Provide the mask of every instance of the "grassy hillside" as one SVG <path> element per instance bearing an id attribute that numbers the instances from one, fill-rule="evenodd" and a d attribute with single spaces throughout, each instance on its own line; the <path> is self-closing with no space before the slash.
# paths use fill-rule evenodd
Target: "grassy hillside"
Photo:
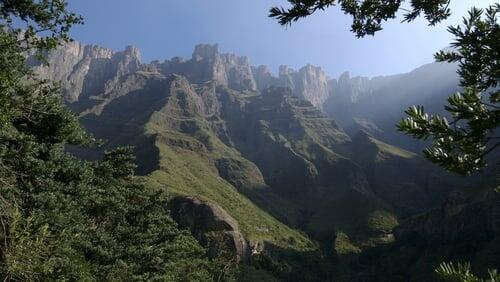
<path id="1" fill-rule="evenodd" d="M 120 88 L 110 94 L 111 99 L 106 100 L 89 111 L 82 118 L 86 127 L 99 137 L 107 140 L 106 148 L 122 145 L 135 145 L 140 170 L 148 180 L 149 184 L 166 190 L 172 194 L 193 196 L 219 205 L 237 220 L 245 237 L 252 242 L 265 241 L 277 246 L 298 250 L 309 250 L 315 248 L 312 242 L 302 233 L 282 223 L 263 209 L 264 205 L 286 222 L 293 222 L 295 207 L 290 203 L 274 195 L 265 183 L 259 170 L 255 165 L 241 156 L 239 152 L 223 143 L 214 132 L 213 128 L 217 123 L 211 108 L 206 105 L 210 97 L 201 98 L 194 87 L 183 78 L 176 76 L 164 77 L 158 74 L 138 73 L 125 78 Z M 257 204 L 248 199 L 245 194 L 251 195 Z M 275 203 L 282 203 L 282 208 Z M 132 87 L 129 92 L 127 86 Z"/>
<path id="2" fill-rule="evenodd" d="M 283 224 L 258 207 L 226 181 L 218 176 L 217 172 L 211 161 L 210 156 L 197 153 L 186 149 L 170 147 L 158 140 L 157 144 L 160 154 L 160 169 L 153 172 L 148 177 L 153 185 L 162 186 L 170 192 L 177 194 L 195 196 L 201 199 L 213 202 L 219 205 L 237 220 L 244 235 L 251 241 L 267 241 L 279 246 L 301 250 L 314 248 L 312 244 L 305 235 Z"/>

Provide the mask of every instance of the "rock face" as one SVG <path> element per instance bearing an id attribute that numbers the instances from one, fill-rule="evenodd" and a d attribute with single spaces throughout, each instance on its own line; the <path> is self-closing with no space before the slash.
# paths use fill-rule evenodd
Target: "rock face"
<path id="1" fill-rule="evenodd" d="M 149 72 L 158 72 L 164 75 L 175 74 L 184 76 L 192 83 L 203 83 L 212 81 L 221 86 L 225 86 L 238 91 L 261 91 L 270 86 L 284 86 L 292 89 L 293 94 L 300 98 L 308 101 L 320 109 L 329 94 L 327 78 L 323 71 L 318 67 L 308 65 L 296 71 L 284 66 L 281 67 L 279 77 L 274 77 L 266 66 L 253 67 L 247 57 L 220 53 L 217 45 L 202 44 L 195 46 L 191 59 L 187 60 L 177 57 L 162 62 L 156 61 L 149 64 L 141 64 L 139 50 L 131 46 L 120 52 L 115 52 L 109 49 L 96 46 L 84 45 L 77 42 L 71 42 L 51 53 L 48 58 L 49 67 L 42 65 L 33 58 L 29 60 L 31 64 L 41 77 L 57 81 L 61 81 L 66 101 L 73 103 L 87 104 L 95 99 L 94 97 L 110 91 L 122 76 L 133 73 L 138 70 Z M 77 112 L 81 108 L 81 104 L 73 107 Z"/>
<path id="2" fill-rule="evenodd" d="M 108 91 L 117 83 L 119 78 L 127 74 L 132 73 L 138 70 L 140 66 L 140 52 L 136 47 L 128 46 L 123 52 L 115 52 L 109 49 L 97 46 L 83 45 L 77 42 L 71 42 L 64 46 L 59 48 L 48 55 L 49 66 L 42 65 L 32 57 L 29 61 L 41 78 L 62 82 L 63 95 L 68 102 L 72 103 L 92 96 L 96 96 L 104 93 Z"/>
<path id="3" fill-rule="evenodd" d="M 193 197 L 175 197 L 170 203 L 171 215 L 174 220 L 176 220 L 181 227 L 188 228 L 195 237 L 206 246 L 215 248 L 214 243 L 210 237 L 211 233 L 216 236 L 221 235 L 224 242 L 225 246 L 229 248 L 238 262 L 247 260 L 249 255 L 247 243 L 240 231 L 238 223 L 224 210 L 219 206 L 213 203 L 202 201 Z M 217 252 L 217 250 L 212 250 L 212 252 Z"/>
<path id="4" fill-rule="evenodd" d="M 213 81 L 220 85 L 226 86 L 236 90 L 241 90 L 256 91 L 257 87 L 252 73 L 252 69 L 248 58 L 237 56 L 233 54 L 219 54 L 218 45 L 201 44 L 196 46 L 191 59 L 187 61 L 177 58 L 161 63 L 155 63 L 156 67 L 164 74 L 170 74 L 174 73 L 182 75 L 188 78 L 192 83 L 200 83 Z"/>
<path id="5" fill-rule="evenodd" d="M 326 75 L 321 68 L 310 65 L 307 65 L 296 71 L 286 66 L 281 66 L 279 72 L 279 80 L 282 86 L 289 87 L 296 96 L 310 102 L 317 108 L 321 109 L 323 104 L 329 96 L 330 92 L 328 86 L 328 80 Z"/>
<path id="6" fill-rule="evenodd" d="M 276 86 L 291 88 L 293 94 L 301 99 L 308 101 L 313 105 L 319 109 L 321 109 L 324 103 L 328 98 L 330 94 L 330 89 L 328 79 L 326 75 L 320 67 L 316 67 L 311 65 L 307 65 L 296 71 L 287 66 L 283 65 L 279 68 L 279 77 L 274 77 L 266 66 L 261 66 L 252 69 L 258 89 L 263 92 L 267 87 Z"/>
<path id="7" fill-rule="evenodd" d="M 259 91 L 262 91 L 271 86 L 277 86 L 281 85 L 281 84 L 278 78 L 273 76 L 271 72 L 267 66 L 263 65 L 260 66 L 252 68 L 253 75 L 254 77 Z"/>

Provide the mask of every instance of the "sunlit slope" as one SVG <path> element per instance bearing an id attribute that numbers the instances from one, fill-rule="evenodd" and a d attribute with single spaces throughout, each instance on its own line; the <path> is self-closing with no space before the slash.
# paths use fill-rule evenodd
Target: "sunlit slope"
<path id="1" fill-rule="evenodd" d="M 237 151 L 225 145 L 212 131 L 213 123 L 207 121 L 210 117 L 210 108 L 205 107 L 205 101 L 184 78 L 177 76 L 164 77 L 158 74 L 146 73 L 138 73 L 125 78 L 120 89 L 110 95 L 110 99 L 103 102 L 89 111 L 82 119 L 85 126 L 101 138 L 107 139 L 109 147 L 120 145 L 134 145 L 138 153 L 139 171 L 148 178 L 150 183 L 164 188 L 173 194 L 191 195 L 218 204 L 237 220 L 245 236 L 250 240 L 266 241 L 279 246 L 298 249 L 312 248 L 312 244 L 305 236 L 282 223 L 247 198 L 240 190 L 255 190 L 252 194 L 263 194 L 276 198 L 276 202 L 285 204 L 283 208 L 290 208 L 292 204 L 265 191 L 270 188 L 265 184 L 258 168 L 240 155 Z M 284 217 L 293 217 L 294 206 L 287 211 L 282 213 Z M 135 88 L 130 91 L 123 90 L 128 85 Z M 262 204 L 268 203 L 273 198 L 265 200 Z"/>

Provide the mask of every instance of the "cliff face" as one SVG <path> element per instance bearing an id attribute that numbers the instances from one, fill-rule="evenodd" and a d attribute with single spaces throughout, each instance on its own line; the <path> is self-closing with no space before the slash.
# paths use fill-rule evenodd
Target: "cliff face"
<path id="1" fill-rule="evenodd" d="M 202 44 L 196 46 L 191 59 L 186 61 L 176 58 L 166 61 L 162 63 L 156 62 L 155 65 L 162 74 L 170 74 L 174 73 L 182 75 L 188 78 L 192 83 L 200 83 L 209 81 L 213 81 L 220 85 L 227 86 L 237 90 L 242 90 L 254 91 L 257 89 L 248 57 L 242 57 L 231 54 L 220 54 L 217 45 Z"/>
<path id="2" fill-rule="evenodd" d="M 121 52 L 115 52 L 109 49 L 97 46 L 83 45 L 77 42 L 72 42 L 56 50 L 48 55 L 49 66 L 42 65 L 32 57 L 29 62 L 42 79 L 48 79 L 60 82 L 62 83 L 63 94 L 66 100 L 71 103 L 93 96 L 101 95 L 113 88 L 121 76 L 137 71 L 140 65 L 140 51 L 136 48 L 130 46 Z"/>
<path id="3" fill-rule="evenodd" d="M 188 60 L 176 57 L 163 62 L 155 61 L 149 64 L 140 64 L 140 53 L 138 49 L 130 46 L 120 52 L 115 52 L 109 49 L 96 46 L 83 45 L 77 42 L 71 42 L 48 55 L 48 61 L 52 63 L 48 67 L 42 65 L 34 59 L 30 58 L 30 63 L 42 77 L 62 82 L 65 99 L 70 103 L 81 102 L 91 96 L 96 96 L 110 91 L 121 76 L 140 70 L 152 72 L 158 72 L 164 75 L 177 74 L 184 76 L 192 83 L 202 83 L 212 81 L 221 86 L 225 86 L 237 91 L 261 91 L 270 86 L 280 86 L 289 87 L 294 95 L 310 102 L 315 106 L 320 109 L 329 95 L 327 78 L 324 72 L 318 67 L 308 65 L 297 71 L 292 70 L 284 66 L 280 70 L 279 77 L 274 77 L 266 66 L 253 67 L 247 57 L 220 53 L 217 45 L 202 44 L 195 46 L 192 57 Z M 73 108 L 78 111 L 82 109 L 80 104 Z"/>
<path id="4" fill-rule="evenodd" d="M 307 65 L 296 71 L 286 66 L 281 66 L 279 72 L 279 81 L 282 86 L 288 87 L 292 90 L 293 94 L 300 98 L 308 101 L 321 110 L 323 104 L 329 96 L 330 92 L 328 86 L 328 80 L 326 75 L 321 68 L 310 65 Z"/>
<path id="5" fill-rule="evenodd" d="M 252 67 L 253 76 L 254 76 L 256 83 L 258 91 L 262 91 L 271 86 L 280 86 L 281 84 L 278 78 L 273 76 L 271 72 L 267 66 L 263 65 L 256 67 Z"/>

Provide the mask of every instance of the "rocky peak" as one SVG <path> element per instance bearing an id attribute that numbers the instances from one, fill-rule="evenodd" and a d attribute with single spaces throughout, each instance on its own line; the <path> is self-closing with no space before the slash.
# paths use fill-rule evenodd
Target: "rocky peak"
<path id="1" fill-rule="evenodd" d="M 370 96 L 373 91 L 376 80 L 361 76 L 351 77 L 349 72 L 346 71 L 341 74 L 337 80 L 330 80 L 328 85 L 330 96 L 324 103 L 324 107 L 327 111 L 338 119 L 338 113 L 349 112 L 353 105 Z"/>
<path id="2" fill-rule="evenodd" d="M 123 53 L 127 56 L 137 59 L 139 62 L 141 59 L 141 52 L 138 48 L 131 45 L 127 45 L 129 46 L 126 46 L 125 50 Z"/>
<path id="3" fill-rule="evenodd" d="M 110 59 L 114 56 L 114 51 L 108 48 L 101 47 L 96 45 L 81 45 L 80 43 L 76 42 L 71 42 L 70 45 L 76 44 L 80 46 L 83 50 L 83 57 L 85 58 L 89 58 L 100 59 L 98 58 L 106 59 Z M 71 50 L 71 46 L 69 49 Z"/>
<path id="4" fill-rule="evenodd" d="M 246 56 L 238 56 L 234 54 L 225 54 L 221 56 L 225 62 L 226 63 L 232 65 L 241 65 L 246 66 L 246 65 L 250 66 L 250 62 L 248 57 Z"/>
<path id="5" fill-rule="evenodd" d="M 233 89 L 238 90 L 246 90 L 255 91 L 257 90 L 257 86 L 253 75 L 251 66 L 248 57 L 240 57 L 233 54 L 225 54 L 221 56 L 221 61 L 225 73 L 224 76 L 226 80 L 222 82 L 228 81 L 226 85 Z"/>
<path id="6" fill-rule="evenodd" d="M 310 102 L 316 107 L 321 109 L 322 105 L 329 95 L 328 79 L 326 75 L 320 67 L 316 67 L 311 65 L 307 65 L 296 71 L 289 67 L 282 64 L 279 69 L 279 78 L 281 86 L 290 87 L 295 95 Z"/>
<path id="7" fill-rule="evenodd" d="M 295 73 L 296 71 L 290 67 L 286 65 L 280 65 L 279 68 L 279 75 L 280 77 L 285 75 L 289 75 Z"/>
<path id="8" fill-rule="evenodd" d="M 360 76 L 351 77 L 349 72 L 346 71 L 339 76 L 338 80 L 330 80 L 330 89 L 333 101 L 335 103 L 341 107 L 349 106 L 372 96 L 372 93 L 382 87 L 387 81 L 391 80 L 393 76 L 386 77 L 380 76 L 371 78 Z"/>
<path id="9" fill-rule="evenodd" d="M 84 45 L 77 42 L 70 42 L 52 51 L 47 57 L 48 65 L 43 65 L 36 61 L 34 57 L 28 59 L 29 64 L 32 65 L 41 78 L 47 79 L 58 82 L 61 82 L 63 95 L 66 101 L 72 103 L 80 101 L 84 97 L 97 96 L 105 94 L 114 84 L 118 82 L 120 77 L 137 71 L 141 66 L 139 49 L 129 46 L 123 51 L 117 52 L 110 49 L 94 45 Z"/>
<path id="10" fill-rule="evenodd" d="M 329 95 L 329 82 L 324 72 L 318 67 L 307 65 L 297 71 L 285 65 L 280 66 L 278 77 L 273 76 L 266 66 L 252 67 L 248 57 L 231 54 L 220 54 L 218 44 L 200 44 L 195 46 L 191 59 L 187 60 L 177 57 L 161 62 L 156 61 L 149 64 L 141 64 L 141 54 L 138 48 L 131 46 L 127 46 L 124 51 L 116 52 L 110 49 L 92 45 L 83 45 L 77 42 L 71 42 L 50 54 L 49 62 L 58 68 L 47 68 L 40 66 L 38 70 L 44 78 L 62 81 L 65 99 L 70 102 L 77 102 L 82 97 L 105 95 L 118 82 L 120 77 L 140 70 L 150 72 L 157 72 L 165 75 L 172 74 L 178 74 L 184 76 L 192 83 L 203 83 L 212 81 L 221 86 L 225 86 L 238 91 L 261 91 L 270 86 L 289 87 L 294 95 L 304 100 L 311 102 L 315 107 L 320 108 Z"/>
<path id="11" fill-rule="evenodd" d="M 118 78 L 119 76 L 135 72 L 140 68 L 141 64 L 141 54 L 139 49 L 135 47 L 131 46 L 127 46 L 125 50 L 120 52 L 115 53 L 112 58 L 112 62 L 110 62 L 111 67 L 116 67 L 116 73 L 115 78 Z"/>
<path id="12" fill-rule="evenodd" d="M 339 77 L 338 80 L 339 85 L 340 84 L 348 84 L 350 80 L 350 72 L 348 71 L 343 72 Z"/>
<path id="13" fill-rule="evenodd" d="M 219 85 L 228 87 L 235 90 L 245 90 L 256 91 L 257 87 L 253 75 L 251 66 L 248 58 L 243 56 L 239 56 L 232 54 L 220 54 L 217 43 L 213 45 L 207 44 L 196 45 L 191 59 L 187 61 L 177 57 L 162 64 L 156 63 L 156 67 L 165 74 L 170 74 L 174 73 L 182 75 L 186 77 L 193 83 L 204 83 L 209 81 L 213 81 Z"/>
<path id="14" fill-rule="evenodd" d="M 274 85 L 280 85 L 278 79 L 271 74 L 271 72 L 268 67 L 264 65 L 261 65 L 257 67 L 252 67 L 252 70 L 253 74 L 256 84 L 258 91 L 262 91 L 267 88 Z"/>
<path id="15" fill-rule="evenodd" d="M 328 80 L 326 75 L 320 67 L 316 67 L 311 65 L 308 65 L 298 70 L 302 80 L 300 84 L 300 90 L 303 97 L 317 107 L 320 108 L 329 95 L 328 84 Z"/>
<path id="16" fill-rule="evenodd" d="M 200 44 L 196 45 L 193 53 L 192 58 L 195 61 L 200 61 L 204 60 L 211 61 L 215 61 L 219 54 L 218 45 L 216 44 L 213 45 L 209 44 Z"/>
<path id="17" fill-rule="evenodd" d="M 358 101 L 362 96 L 367 94 L 370 90 L 370 79 L 366 77 L 362 77 L 358 76 L 350 78 L 350 72 L 345 72 L 340 75 L 337 82 L 331 90 L 333 95 L 335 95 L 336 99 L 339 99 L 345 102 L 349 102 L 354 103 Z"/>

